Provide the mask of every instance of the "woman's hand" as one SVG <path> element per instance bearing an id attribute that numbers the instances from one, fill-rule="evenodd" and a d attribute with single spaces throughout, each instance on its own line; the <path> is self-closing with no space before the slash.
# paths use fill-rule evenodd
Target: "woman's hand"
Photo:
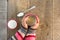
<path id="1" fill-rule="evenodd" d="M 38 16 L 36 15 L 35 14 L 36 21 L 34 25 L 30 27 L 33 29 L 37 29 L 39 27 L 39 23 L 40 21 Z"/>
<path id="2" fill-rule="evenodd" d="M 27 16 L 27 14 L 23 17 L 22 22 L 22 26 L 26 29 L 28 29 L 28 26 L 26 22 L 28 19 L 29 18 L 25 16 Z"/>

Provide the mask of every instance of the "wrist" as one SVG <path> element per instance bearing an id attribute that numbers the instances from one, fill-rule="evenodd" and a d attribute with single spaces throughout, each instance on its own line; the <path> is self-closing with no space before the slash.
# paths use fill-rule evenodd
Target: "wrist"
<path id="1" fill-rule="evenodd" d="M 32 28 L 28 28 L 27 34 L 25 35 L 36 35 L 36 30 L 30 29 Z"/>

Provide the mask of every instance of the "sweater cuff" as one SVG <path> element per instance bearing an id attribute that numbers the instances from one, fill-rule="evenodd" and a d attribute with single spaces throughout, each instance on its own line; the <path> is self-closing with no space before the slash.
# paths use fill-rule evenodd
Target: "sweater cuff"
<path id="1" fill-rule="evenodd" d="M 29 28 L 26 35 L 29 36 L 27 35 L 32 35 L 36 36 L 36 30 L 34 30 L 30 28 Z"/>
<path id="2" fill-rule="evenodd" d="M 27 31 L 25 28 L 21 27 L 18 31 L 22 36 L 23 37 L 25 37 L 25 35 Z"/>

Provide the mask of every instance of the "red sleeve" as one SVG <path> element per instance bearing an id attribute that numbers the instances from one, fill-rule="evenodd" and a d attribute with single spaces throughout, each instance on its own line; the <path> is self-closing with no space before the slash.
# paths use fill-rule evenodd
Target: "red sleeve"
<path id="1" fill-rule="evenodd" d="M 36 36 L 34 35 L 29 35 L 25 37 L 24 40 L 35 40 Z"/>
<path id="2" fill-rule="evenodd" d="M 22 35 L 18 32 L 17 31 L 15 35 L 17 39 L 18 40 L 23 40 L 23 39 Z"/>

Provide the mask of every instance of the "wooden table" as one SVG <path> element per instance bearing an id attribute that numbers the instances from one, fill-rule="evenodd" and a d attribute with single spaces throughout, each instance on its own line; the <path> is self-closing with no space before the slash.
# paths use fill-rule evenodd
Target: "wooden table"
<path id="1" fill-rule="evenodd" d="M 59 40 L 60 38 L 60 34 L 59 36 L 60 32 L 60 19 L 59 21 L 60 17 L 60 13 L 59 15 L 60 11 L 59 13 L 60 8 L 59 4 L 59 0 L 53 0 L 55 1 L 51 0 L 8 0 L 8 19 L 13 18 L 17 18 L 19 20 L 19 24 L 21 22 L 21 18 L 18 18 L 16 15 L 20 12 L 25 10 L 34 5 L 37 6 L 36 8 L 28 12 L 32 12 L 31 13 L 39 15 L 40 21 L 40 25 L 38 29 L 37 30 L 37 34 L 36 32 L 37 36 L 37 39 L 35 40 Z M 14 32 L 14 30 L 12 31 L 8 29 L 8 37 L 12 36 L 10 35 L 14 35 L 14 33 L 19 29 L 19 25 L 17 29 L 16 28 Z M 54 1 L 54 5 L 53 3 Z"/>

